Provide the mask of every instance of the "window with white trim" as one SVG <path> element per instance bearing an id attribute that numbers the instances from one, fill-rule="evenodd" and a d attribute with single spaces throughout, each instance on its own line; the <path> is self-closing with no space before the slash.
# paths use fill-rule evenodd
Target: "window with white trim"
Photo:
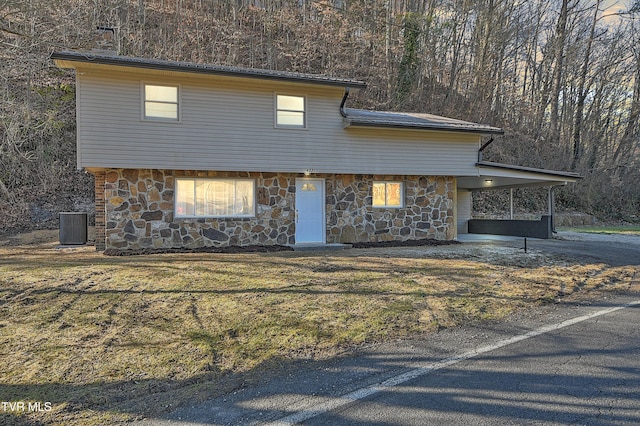
<path id="1" fill-rule="evenodd" d="M 403 182 L 389 182 L 377 181 L 373 182 L 372 195 L 372 203 L 373 207 L 403 207 Z"/>
<path id="2" fill-rule="evenodd" d="M 255 217 L 255 181 L 251 179 L 211 179 L 189 178 L 177 178 L 175 188 L 175 217 Z"/>
<path id="3" fill-rule="evenodd" d="M 302 96 L 280 95 L 276 95 L 276 112 L 275 121 L 276 127 L 289 128 L 306 128 L 306 99 Z"/>
<path id="4" fill-rule="evenodd" d="M 144 101 L 143 109 L 143 117 L 147 120 L 174 121 L 179 121 L 179 93 L 178 86 L 146 84 L 143 85 L 144 91 L 143 97 Z"/>

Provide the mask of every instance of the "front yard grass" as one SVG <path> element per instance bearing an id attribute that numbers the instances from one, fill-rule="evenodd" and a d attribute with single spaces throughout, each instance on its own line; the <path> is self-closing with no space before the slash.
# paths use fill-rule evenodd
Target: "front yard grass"
<path id="1" fill-rule="evenodd" d="M 354 250 L 331 252 L 285 252 L 262 254 L 180 254 L 109 258 L 88 248 L 57 251 L 52 243 L 0 248 L 0 401 L 37 401 L 53 403 L 50 412 L 0 414 L 0 422 L 20 424 L 111 424 L 165 411 L 183 402 L 194 402 L 233 389 L 266 371 L 280 368 L 297 359 L 323 359 L 365 344 L 428 333 L 473 321 L 499 319 L 520 308 L 551 301 L 559 297 L 598 289 L 627 290 L 633 285 L 636 268 L 574 263 L 520 250 L 460 246 Z"/>

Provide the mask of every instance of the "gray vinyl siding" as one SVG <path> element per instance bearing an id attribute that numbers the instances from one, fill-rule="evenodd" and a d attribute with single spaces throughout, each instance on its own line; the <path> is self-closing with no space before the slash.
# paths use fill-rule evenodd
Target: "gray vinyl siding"
<path id="1" fill-rule="evenodd" d="M 164 72 L 133 73 L 124 71 L 84 69 L 78 67 L 78 165 L 82 168 L 148 168 L 235 171 L 300 172 L 311 168 L 317 173 L 387 174 L 418 175 L 472 175 L 478 173 L 475 167 L 479 136 L 466 134 L 393 129 L 344 128 L 339 108 L 343 90 L 339 88 L 302 84 Z M 180 84 L 181 122 L 146 121 L 142 119 L 142 82 L 157 84 Z M 281 129 L 274 126 L 274 97 L 276 93 L 307 96 L 307 129 Z"/>

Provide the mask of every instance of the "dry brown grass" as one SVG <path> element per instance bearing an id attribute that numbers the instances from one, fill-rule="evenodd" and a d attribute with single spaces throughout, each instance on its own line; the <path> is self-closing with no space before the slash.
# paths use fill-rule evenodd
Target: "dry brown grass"
<path id="1" fill-rule="evenodd" d="M 636 270 L 630 267 L 612 268 L 599 264 L 578 264 L 512 249 L 457 246 L 358 250 L 310 253 L 286 252 L 263 254 L 195 254 L 107 257 L 88 248 L 57 250 L 53 244 L 0 246 L 0 401 L 52 401 L 52 412 L 6 417 L 7 421 L 41 420 L 49 424 L 108 424 L 159 411 L 181 401 L 193 400 L 228 390 L 257 372 L 300 358 L 324 358 L 361 344 L 415 335 L 471 321 L 502 318 L 513 310 L 592 290 L 629 290 Z"/>

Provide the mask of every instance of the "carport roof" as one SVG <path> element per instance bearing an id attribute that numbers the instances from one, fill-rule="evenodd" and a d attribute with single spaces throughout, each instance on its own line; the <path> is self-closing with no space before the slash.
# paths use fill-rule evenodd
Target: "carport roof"
<path id="1" fill-rule="evenodd" d="M 511 165 L 486 161 L 481 161 L 475 164 L 478 170 L 478 176 L 462 176 L 457 178 L 459 188 L 474 191 L 494 190 L 524 187 L 549 186 L 564 185 L 575 182 L 582 177 L 576 173 Z"/>

